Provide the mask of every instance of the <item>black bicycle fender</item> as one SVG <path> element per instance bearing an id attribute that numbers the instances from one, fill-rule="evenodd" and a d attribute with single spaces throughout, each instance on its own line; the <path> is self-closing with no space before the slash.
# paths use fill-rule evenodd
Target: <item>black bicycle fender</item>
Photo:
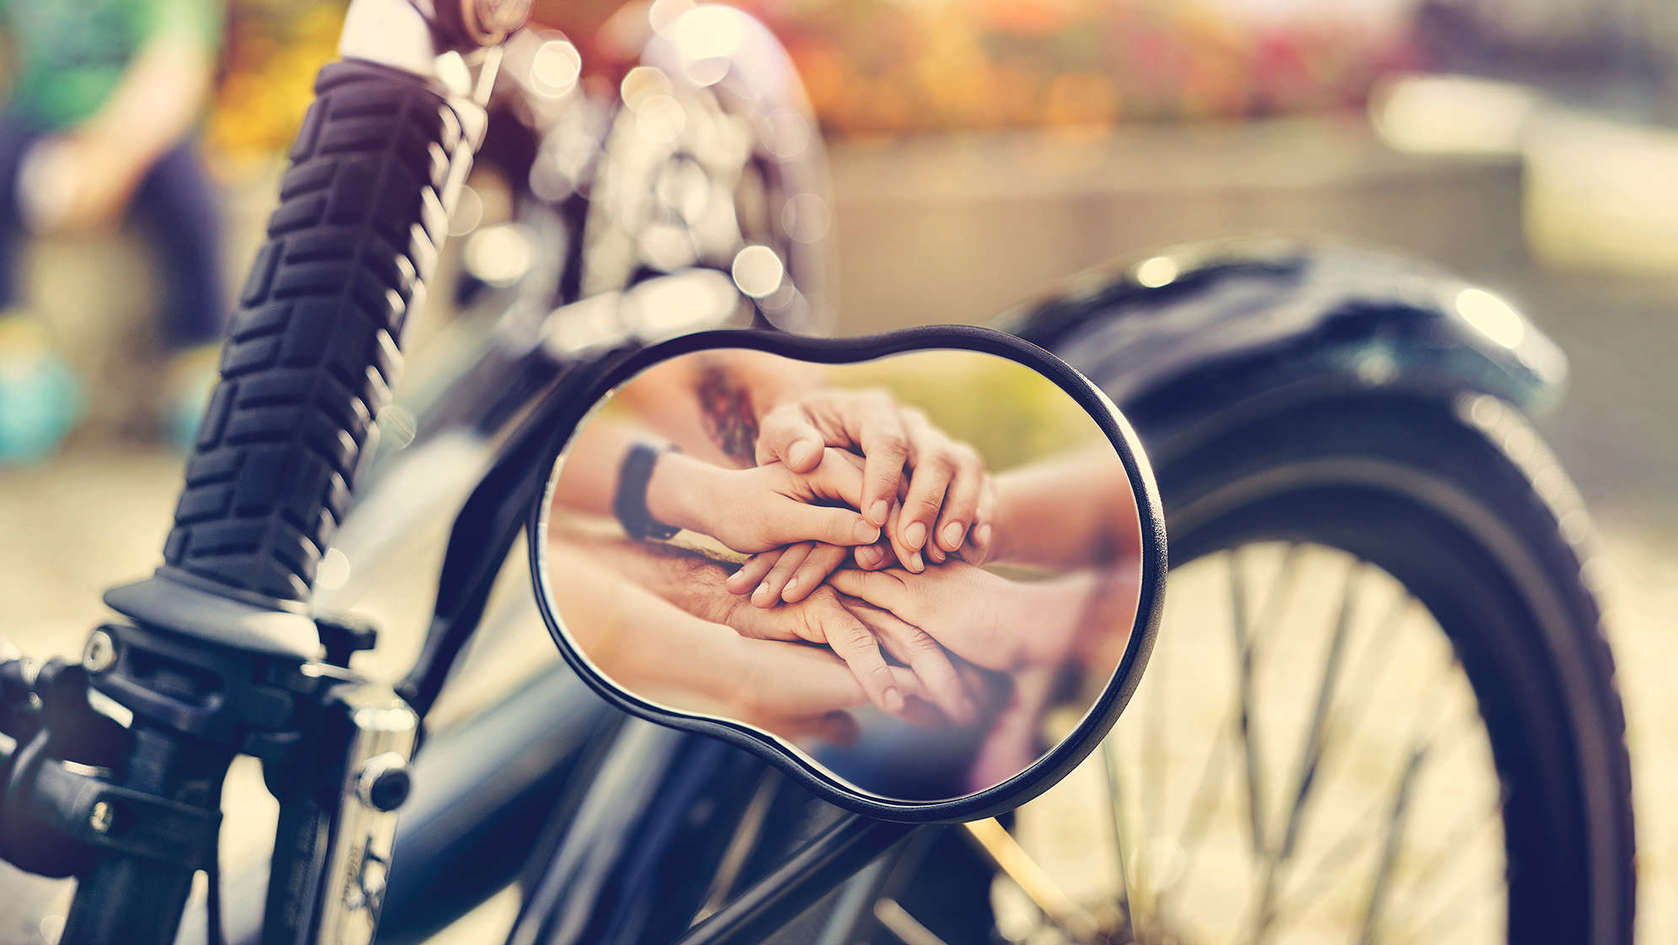
<path id="1" fill-rule="evenodd" d="M 1521 312 L 1491 292 L 1424 264 L 1392 255 L 1349 248 L 1249 242 L 1211 244 L 1168 252 L 1133 266 L 1086 274 L 1065 289 L 1001 318 L 1001 326 L 1058 354 L 1101 385 L 1144 435 L 1150 449 L 1164 447 L 1206 425 L 1319 398 L 1374 393 L 1441 395 L 1469 392 L 1488 393 L 1530 412 L 1544 409 L 1560 398 L 1567 374 L 1566 357 Z"/>

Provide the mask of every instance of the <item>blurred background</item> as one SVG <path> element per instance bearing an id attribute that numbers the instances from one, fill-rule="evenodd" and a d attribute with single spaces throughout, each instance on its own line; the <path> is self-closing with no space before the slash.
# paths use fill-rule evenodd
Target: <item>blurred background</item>
<path id="1" fill-rule="evenodd" d="M 921 323 L 986 321 L 1091 267 L 1144 258 L 1172 244 L 1234 236 L 1279 235 L 1389 249 L 1434 262 L 1514 300 L 1567 352 L 1572 366 L 1569 397 L 1539 425 L 1581 488 L 1598 525 L 1597 567 L 1625 695 L 1639 804 L 1642 940 L 1678 937 L 1678 814 L 1664 803 L 1678 777 L 1678 694 L 1670 615 L 1678 611 L 1678 335 L 1669 312 L 1678 286 L 1678 6 L 1658 0 L 753 0 L 740 5 L 764 21 L 791 53 L 827 147 L 831 204 L 807 209 L 804 234 L 832 255 L 826 292 L 832 329 L 851 334 Z M 37 227 L 16 248 L 23 291 L 0 323 L 0 414 L 45 414 L 51 432 L 0 468 L 0 590 L 9 638 L 34 654 L 75 653 L 99 613 L 98 592 L 156 564 L 182 463 L 171 418 L 209 368 L 169 322 L 170 275 L 156 261 L 159 241 L 119 212 L 98 226 Z M 184 123 L 213 203 L 224 308 L 254 250 L 317 67 L 333 56 L 344 4 L 303 0 L 237 0 L 224 6 L 178 2 L 148 5 L 189 20 L 207 61 L 201 116 Z M 560 81 L 614 98 L 648 25 L 682 3 L 537 2 L 537 19 L 570 39 Z M 28 7 L 11 3 L 4 65 L 16 97 L 31 94 Z M 463 207 L 461 235 L 504 214 L 514 182 L 481 176 Z M 20 394 L 9 372 L 27 346 L 47 347 L 66 370 Z M 434 290 L 418 334 L 445 341 L 456 291 Z M 447 354 L 420 348 L 411 372 Z"/>

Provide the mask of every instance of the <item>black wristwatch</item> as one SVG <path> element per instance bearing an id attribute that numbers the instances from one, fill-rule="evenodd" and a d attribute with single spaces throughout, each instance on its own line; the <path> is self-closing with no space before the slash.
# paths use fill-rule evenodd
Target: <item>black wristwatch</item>
<path id="1" fill-rule="evenodd" d="M 677 451 L 673 445 L 659 446 L 640 441 L 629 448 L 619 467 L 613 513 L 628 536 L 638 540 L 652 539 L 666 540 L 676 535 L 681 529 L 658 521 L 651 516 L 646 503 L 648 485 L 654 465 L 665 451 Z"/>

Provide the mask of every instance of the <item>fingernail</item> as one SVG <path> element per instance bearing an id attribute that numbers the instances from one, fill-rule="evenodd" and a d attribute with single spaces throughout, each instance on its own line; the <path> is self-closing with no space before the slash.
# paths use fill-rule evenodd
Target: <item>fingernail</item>
<path id="1" fill-rule="evenodd" d="M 900 692 L 896 687 L 888 687 L 884 692 L 884 700 L 887 710 L 895 713 L 903 711 L 905 704 L 904 698 Z"/>
<path id="2" fill-rule="evenodd" d="M 793 577 L 786 582 L 782 589 L 782 599 L 789 602 L 792 600 L 792 594 L 799 582 L 797 578 Z"/>
<path id="3" fill-rule="evenodd" d="M 904 530 L 904 542 L 915 549 L 922 547 L 926 536 L 926 526 L 920 522 L 913 522 Z"/>
<path id="4" fill-rule="evenodd" d="M 878 539 L 880 532 L 880 528 L 865 521 L 857 523 L 853 530 L 853 536 L 858 544 L 870 544 Z"/>
<path id="5" fill-rule="evenodd" d="M 869 522 L 877 526 L 884 526 L 889 514 L 889 504 L 884 500 L 878 500 L 870 506 L 866 517 Z"/>
<path id="6" fill-rule="evenodd" d="M 912 552 L 906 563 L 910 571 L 917 573 L 924 571 L 925 565 L 922 556 L 919 552 Z"/>
<path id="7" fill-rule="evenodd" d="M 952 552 L 960 548 L 964 535 L 964 526 L 959 522 L 950 522 L 944 528 L 942 534 L 942 544 L 945 549 Z"/>
<path id="8" fill-rule="evenodd" d="M 753 593 L 751 599 L 754 604 L 760 607 L 768 607 L 771 597 L 771 589 L 769 583 L 765 582 L 759 585 Z"/>
<path id="9" fill-rule="evenodd" d="M 982 546 L 986 545 L 990 542 L 992 533 L 992 526 L 987 523 L 978 526 L 974 531 L 973 538 L 975 543 Z"/>

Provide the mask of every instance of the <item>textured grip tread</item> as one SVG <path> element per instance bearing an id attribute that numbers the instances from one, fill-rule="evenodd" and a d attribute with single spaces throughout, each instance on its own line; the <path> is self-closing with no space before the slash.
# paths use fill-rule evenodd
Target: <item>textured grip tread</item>
<path id="1" fill-rule="evenodd" d="M 365 64 L 333 63 L 323 69 L 281 185 L 281 198 L 239 298 L 222 353 L 219 381 L 207 405 L 165 549 L 166 564 L 240 591 L 281 600 L 305 600 L 311 591 L 316 565 L 345 511 L 362 448 L 401 366 L 399 338 L 447 228 L 443 196 L 452 165 L 469 157 L 460 117 L 441 94 L 410 77 Z"/>

